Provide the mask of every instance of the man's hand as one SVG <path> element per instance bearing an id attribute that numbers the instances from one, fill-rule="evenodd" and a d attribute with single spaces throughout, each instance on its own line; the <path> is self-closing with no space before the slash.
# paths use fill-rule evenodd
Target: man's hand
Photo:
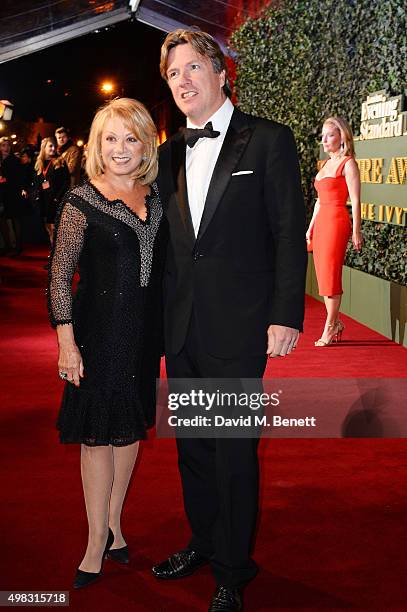
<path id="1" fill-rule="evenodd" d="M 299 337 L 299 331 L 293 328 L 279 325 L 270 325 L 267 332 L 268 336 L 268 342 L 267 353 L 269 357 L 273 358 L 279 356 L 284 356 L 288 354 L 296 347 Z"/>

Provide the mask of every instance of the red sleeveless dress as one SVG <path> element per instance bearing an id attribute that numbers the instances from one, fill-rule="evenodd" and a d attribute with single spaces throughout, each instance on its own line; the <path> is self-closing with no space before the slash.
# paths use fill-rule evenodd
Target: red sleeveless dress
<path id="1" fill-rule="evenodd" d="M 318 195 L 320 207 L 315 220 L 312 237 L 314 262 L 319 290 L 319 295 L 324 296 L 338 295 L 343 293 L 342 284 L 342 268 L 349 239 L 352 231 L 350 219 L 346 204 L 349 195 L 345 177 L 342 173 L 345 164 L 352 157 L 346 156 L 337 169 L 335 177 L 326 177 L 319 180 L 315 179 L 314 185 Z"/>

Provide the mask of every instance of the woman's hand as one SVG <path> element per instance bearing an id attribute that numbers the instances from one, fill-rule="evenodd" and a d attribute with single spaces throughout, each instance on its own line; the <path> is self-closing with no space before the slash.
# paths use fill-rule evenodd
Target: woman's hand
<path id="1" fill-rule="evenodd" d="M 354 230 L 352 236 L 352 242 L 355 249 L 355 250 L 360 251 L 363 243 L 363 238 L 362 234 L 360 230 Z"/>
<path id="2" fill-rule="evenodd" d="M 82 358 L 78 348 L 73 342 L 68 344 L 60 344 L 59 347 L 58 370 L 62 379 L 62 374 L 67 374 L 63 378 L 78 387 L 80 386 L 80 380 L 84 375 L 84 371 Z"/>

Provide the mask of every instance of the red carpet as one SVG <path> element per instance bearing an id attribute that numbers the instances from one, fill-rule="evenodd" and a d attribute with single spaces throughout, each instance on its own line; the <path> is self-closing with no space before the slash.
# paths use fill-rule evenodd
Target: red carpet
<path id="1" fill-rule="evenodd" d="M 407 445 L 405 440 L 303 440 L 262 440 L 260 452 L 262 465 L 261 512 L 254 557 L 262 568 L 257 579 L 245 590 L 246 611 L 340 609 L 347 608 L 362 610 L 407 610 L 407 555 Z M 0 590 L 69 590 L 86 541 L 86 524 L 80 480 L 78 447 L 60 446 L 54 426 L 62 385 L 56 375 L 56 342 L 46 317 L 44 291 L 46 277 L 44 249 L 30 249 L 29 254 L 18 259 L 2 258 L 1 287 L 1 455 L 2 477 Z M 127 569 L 106 561 L 103 579 L 88 590 L 70 593 L 72 609 L 172 612 L 205 610 L 214 587 L 209 569 L 203 569 L 200 574 L 175 583 L 158 583 L 149 573 L 150 566 L 187 542 L 188 530 L 182 509 L 174 441 L 157 439 L 153 436 L 144 445 L 125 508 L 124 530 L 134 558 Z M 324 314 L 321 303 L 308 299 L 305 332 L 294 355 L 269 363 L 268 376 L 381 377 L 407 374 L 407 351 L 346 317 L 345 343 L 325 349 L 313 348 L 313 340 L 319 337 Z"/>

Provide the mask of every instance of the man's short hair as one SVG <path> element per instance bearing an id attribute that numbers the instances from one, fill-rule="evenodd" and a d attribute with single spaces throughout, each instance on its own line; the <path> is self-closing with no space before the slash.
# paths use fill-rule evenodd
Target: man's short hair
<path id="1" fill-rule="evenodd" d="M 69 135 L 69 130 L 66 128 L 62 126 L 58 128 L 57 128 L 55 132 L 55 134 L 61 134 L 65 133 L 65 134 Z"/>
<path id="2" fill-rule="evenodd" d="M 167 35 L 161 48 L 160 69 L 160 73 L 164 80 L 168 81 L 167 75 L 168 57 L 170 50 L 181 44 L 190 44 L 198 55 L 205 57 L 211 61 L 214 71 L 219 74 L 225 70 L 225 82 L 223 89 L 226 96 L 231 97 L 232 93 L 228 78 L 228 72 L 224 54 L 216 40 L 210 35 L 203 31 L 197 30 L 177 29 Z"/>

